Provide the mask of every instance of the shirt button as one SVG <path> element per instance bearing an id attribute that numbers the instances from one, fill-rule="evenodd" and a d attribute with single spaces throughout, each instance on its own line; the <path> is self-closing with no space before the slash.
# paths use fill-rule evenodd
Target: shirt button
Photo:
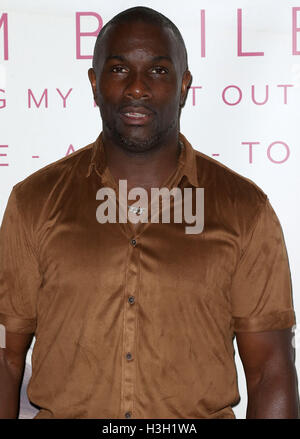
<path id="1" fill-rule="evenodd" d="M 133 304 L 135 300 L 134 296 L 130 296 L 128 299 L 128 302 L 131 304 Z"/>
<path id="2" fill-rule="evenodd" d="M 130 418 L 131 416 L 131 412 L 126 412 L 125 415 L 126 418 Z"/>
<path id="3" fill-rule="evenodd" d="M 138 242 L 134 239 L 132 239 L 131 242 L 132 246 L 135 247 L 137 243 Z"/>
<path id="4" fill-rule="evenodd" d="M 126 356 L 127 359 L 130 360 L 132 359 L 132 354 L 131 353 L 127 353 Z"/>

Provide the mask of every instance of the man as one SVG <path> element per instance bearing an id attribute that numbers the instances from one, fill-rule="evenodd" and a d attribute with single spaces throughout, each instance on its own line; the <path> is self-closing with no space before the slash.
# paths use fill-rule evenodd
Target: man
<path id="1" fill-rule="evenodd" d="M 32 357 L 32 376 L 28 389 L 29 400 L 41 409 L 35 418 L 235 418 L 232 408 L 239 400 L 233 345 L 235 335 L 247 379 L 248 401 L 247 418 L 299 418 L 298 394 L 291 329 L 295 323 L 287 255 L 280 225 L 266 195 L 254 183 L 194 149 L 179 131 L 179 116 L 191 82 L 184 43 L 178 30 L 167 18 L 148 8 L 136 7 L 119 14 L 102 29 L 96 43 L 92 68 L 88 72 L 95 100 L 101 111 L 103 131 L 95 142 L 56 162 L 44 167 L 13 187 L 1 227 L 0 322 L 6 326 L 6 348 L 1 350 L 0 393 L 0 412 L 2 417 L 17 417 L 19 390 L 26 352 L 35 333 L 36 339 Z M 204 189 L 204 227 L 201 233 L 185 233 L 186 221 L 153 222 L 103 221 L 95 213 L 99 205 L 98 190 L 107 188 L 120 196 L 119 182 L 127 183 L 126 194 L 137 186 L 151 195 L 151 188 Z M 131 213 L 138 216 L 151 205 L 141 199 Z M 124 203 L 117 197 L 117 206 L 124 209 Z"/>

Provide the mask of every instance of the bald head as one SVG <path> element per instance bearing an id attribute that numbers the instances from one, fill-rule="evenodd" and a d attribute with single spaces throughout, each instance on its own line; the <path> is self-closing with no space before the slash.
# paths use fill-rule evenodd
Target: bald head
<path id="1" fill-rule="evenodd" d="M 93 67 L 89 69 L 88 73 L 95 101 L 99 107 L 103 128 L 104 138 L 113 144 L 132 152 L 139 153 L 159 148 L 163 145 L 172 144 L 176 147 L 179 128 L 180 113 L 185 101 L 192 78 L 187 66 L 187 59 L 185 46 L 179 31 L 173 23 L 161 14 L 149 8 L 141 7 L 135 7 L 120 13 L 104 26 L 97 39 L 94 52 Z"/>
<path id="2" fill-rule="evenodd" d="M 97 75 L 99 62 L 105 41 L 107 36 L 113 29 L 115 27 L 120 24 L 131 24 L 138 22 L 142 22 L 167 29 L 169 29 L 176 45 L 177 52 L 180 63 L 182 74 L 188 69 L 187 53 L 184 41 L 180 32 L 174 23 L 162 14 L 150 8 L 144 7 L 133 7 L 118 14 L 109 21 L 101 30 L 97 38 L 94 50 L 93 61 L 93 67 Z"/>

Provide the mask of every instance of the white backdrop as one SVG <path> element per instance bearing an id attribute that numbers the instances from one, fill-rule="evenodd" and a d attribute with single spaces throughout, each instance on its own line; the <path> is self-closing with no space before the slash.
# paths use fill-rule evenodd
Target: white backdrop
<path id="1" fill-rule="evenodd" d="M 300 107 L 300 0 L 167 0 L 121 1 L 107 2 L 95 0 L 0 0 L 0 218 L 3 214 L 9 194 L 14 184 L 40 168 L 95 140 L 101 129 L 99 110 L 94 105 L 87 74 L 91 59 L 97 29 L 120 11 L 136 5 L 149 6 L 166 15 L 179 27 L 186 42 L 193 81 L 181 120 L 181 130 L 195 148 L 216 159 L 257 183 L 268 196 L 281 222 L 289 255 L 296 317 L 300 316 L 300 301 L 298 293 L 300 282 L 298 246 L 300 242 L 299 236 L 300 209 L 298 205 L 300 175 L 297 171 L 300 157 L 300 136 L 297 129 Z M 237 418 L 245 418 L 247 402 L 246 388 L 243 370 L 235 344 L 241 403 L 233 409 Z M 26 401 L 26 383 L 30 376 L 30 350 L 22 390 L 22 404 L 20 417 L 32 417 L 36 411 Z M 300 347 L 300 336 L 296 329 L 295 345 Z M 299 360 L 297 357 L 297 369 L 300 376 Z"/>

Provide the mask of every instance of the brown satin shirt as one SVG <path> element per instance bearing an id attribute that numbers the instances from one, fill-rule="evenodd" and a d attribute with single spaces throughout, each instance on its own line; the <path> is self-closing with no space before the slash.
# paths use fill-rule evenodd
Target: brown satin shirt
<path id="1" fill-rule="evenodd" d="M 0 236 L 0 321 L 8 331 L 19 333 L 35 333 L 36 339 L 32 356 L 32 377 L 28 387 L 28 398 L 40 408 L 36 418 L 235 418 L 231 407 L 239 401 L 233 343 L 234 333 L 291 328 L 295 323 L 288 260 L 281 227 L 266 195 L 258 186 L 215 160 L 193 149 L 181 133 L 180 139 L 184 146 L 179 156 L 177 168 L 163 186 L 185 188 L 204 188 L 204 230 L 198 234 L 185 234 L 185 223 L 143 223 L 134 228 L 130 223 L 99 223 L 96 218 L 96 210 L 100 203 L 95 194 L 102 187 L 115 187 L 116 183 L 106 165 L 102 135 L 93 143 L 39 170 L 14 186 L 4 214 Z"/>

